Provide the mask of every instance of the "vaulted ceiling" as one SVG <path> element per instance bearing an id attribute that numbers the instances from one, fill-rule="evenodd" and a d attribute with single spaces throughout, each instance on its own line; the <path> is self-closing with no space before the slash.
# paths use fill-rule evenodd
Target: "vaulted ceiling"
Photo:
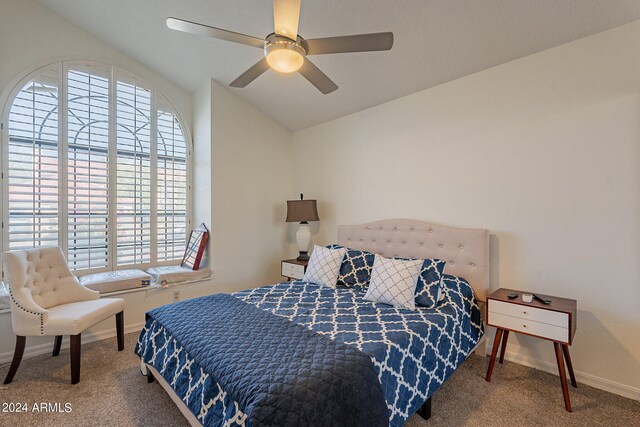
<path id="1" fill-rule="evenodd" d="M 392 51 L 318 56 L 312 60 L 339 85 L 339 90 L 324 96 L 298 74 L 282 76 L 270 70 L 245 88 L 232 90 L 291 130 L 302 129 L 552 47 L 640 19 L 640 1 L 635 0 L 343 0 L 302 0 L 299 33 L 306 38 L 312 38 L 372 32 L 391 31 L 396 35 Z M 212 78 L 225 86 L 261 58 L 262 52 L 256 48 L 173 31 L 166 28 L 164 19 L 173 16 L 263 38 L 273 31 L 272 1 L 266 0 L 37 0 L 114 47 L 128 54 L 188 90 L 193 91 Z"/>

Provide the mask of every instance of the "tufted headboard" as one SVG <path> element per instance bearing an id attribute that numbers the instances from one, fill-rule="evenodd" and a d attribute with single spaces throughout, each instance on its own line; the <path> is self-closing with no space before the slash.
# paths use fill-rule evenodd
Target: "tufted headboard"
<path id="1" fill-rule="evenodd" d="M 358 225 L 338 225 L 338 244 L 351 248 L 377 253 L 387 257 L 436 258 L 446 260 L 445 273 L 465 278 L 473 288 L 479 300 L 484 301 L 489 287 L 489 232 L 485 229 L 458 228 L 438 225 L 422 221 L 401 219 L 389 219 Z"/>

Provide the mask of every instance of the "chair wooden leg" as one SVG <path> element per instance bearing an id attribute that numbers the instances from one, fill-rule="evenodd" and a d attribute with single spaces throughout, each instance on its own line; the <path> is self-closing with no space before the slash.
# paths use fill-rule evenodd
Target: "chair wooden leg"
<path id="1" fill-rule="evenodd" d="M 561 344 L 557 342 L 554 342 L 554 346 L 557 362 L 563 395 L 565 404 L 565 408 L 568 412 L 572 412 L 569 393 L 567 384 L 565 368 L 563 357 L 563 353 L 561 349 Z"/>
<path id="2" fill-rule="evenodd" d="M 489 366 L 487 371 L 486 380 L 488 382 L 490 382 L 495 363 L 495 361 L 502 337 L 504 330 L 500 328 L 497 328 L 493 343 L 491 356 Z"/>
<path id="3" fill-rule="evenodd" d="M 120 351 L 124 350 L 124 312 L 120 312 L 116 314 L 116 325 L 117 339 L 118 351 Z"/>
<path id="4" fill-rule="evenodd" d="M 71 384 L 77 384 L 80 379 L 81 353 L 81 334 L 75 335 L 70 335 L 70 353 L 71 375 Z"/>
<path id="5" fill-rule="evenodd" d="M 17 335 L 16 338 L 16 342 L 13 359 L 8 373 L 4 381 L 4 384 L 8 384 L 11 383 L 17 371 L 24 353 L 25 346 L 26 342 L 26 337 Z"/>
<path id="6" fill-rule="evenodd" d="M 59 355 L 61 347 L 62 340 L 62 336 L 60 334 L 59 336 L 55 336 L 54 343 L 53 351 L 52 353 L 52 357 L 55 357 Z"/>
<path id="7" fill-rule="evenodd" d="M 570 356 L 568 345 L 564 344 L 563 343 L 562 347 L 566 364 L 569 372 L 571 383 L 574 388 L 577 388 L 577 384 L 575 376 L 572 365 L 572 362 Z"/>
<path id="8" fill-rule="evenodd" d="M 509 335 L 509 330 L 505 330 L 503 334 L 502 340 L 502 344 L 501 349 L 499 361 L 500 364 L 503 364 L 507 343 Z"/>

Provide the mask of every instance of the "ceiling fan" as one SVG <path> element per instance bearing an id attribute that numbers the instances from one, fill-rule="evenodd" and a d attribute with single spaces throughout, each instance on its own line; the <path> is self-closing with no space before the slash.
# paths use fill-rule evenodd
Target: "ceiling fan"
<path id="1" fill-rule="evenodd" d="M 256 47 L 264 50 L 264 57 L 232 82 L 230 86 L 240 88 L 245 87 L 270 68 L 281 73 L 292 73 L 297 71 L 325 95 L 336 90 L 338 86 L 307 58 L 312 55 L 388 50 L 392 48 L 394 39 L 393 33 L 387 32 L 331 37 L 305 40 L 298 33 L 298 28 L 301 0 L 274 0 L 274 16 L 275 32 L 262 39 L 218 28 L 170 17 L 166 21 L 166 25 L 171 29 L 215 38 Z"/>

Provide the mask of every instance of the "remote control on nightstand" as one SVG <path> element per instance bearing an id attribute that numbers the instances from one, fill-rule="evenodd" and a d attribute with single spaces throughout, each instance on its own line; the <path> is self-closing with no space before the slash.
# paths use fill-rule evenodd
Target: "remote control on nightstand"
<path id="1" fill-rule="evenodd" d="M 537 294 L 533 294 L 533 298 L 534 298 L 547 305 L 551 304 L 552 301 L 549 299 L 545 297 L 541 296 Z"/>

